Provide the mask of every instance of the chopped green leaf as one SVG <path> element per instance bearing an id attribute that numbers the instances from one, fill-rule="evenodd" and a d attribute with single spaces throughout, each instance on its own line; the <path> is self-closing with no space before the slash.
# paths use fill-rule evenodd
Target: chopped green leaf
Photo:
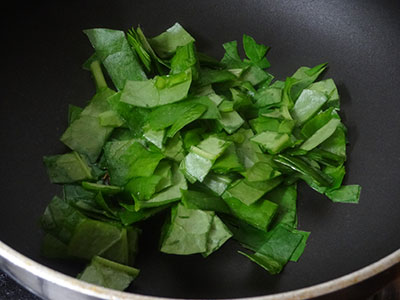
<path id="1" fill-rule="evenodd" d="M 132 51 L 126 39 L 123 31 L 99 28 L 94 29 L 84 30 L 96 52 L 97 57 L 101 60 L 117 89 L 122 90 L 127 80 L 143 80 L 147 78 L 141 67 L 136 57 Z"/>
<path id="2" fill-rule="evenodd" d="M 92 260 L 90 264 L 85 269 L 78 277 L 79 279 L 93 284 L 98 285 L 109 288 L 119 290 L 123 290 L 127 288 L 130 284 L 139 274 L 139 270 L 135 268 L 113 262 L 109 260 L 96 256 Z"/>
<path id="3" fill-rule="evenodd" d="M 175 23 L 172 27 L 169 28 L 164 32 L 159 35 L 148 40 L 151 46 L 155 51 L 161 58 L 165 58 L 169 57 L 174 54 L 176 50 L 179 46 L 183 46 L 189 43 L 194 41 L 194 39 L 179 23 Z"/>
<path id="4" fill-rule="evenodd" d="M 93 179 L 90 168 L 85 160 L 76 152 L 72 152 L 66 154 L 49 156 L 45 156 L 43 159 L 44 163 L 46 166 L 48 174 L 52 183 L 69 183 Z"/>
<path id="5" fill-rule="evenodd" d="M 331 191 L 326 192 L 326 196 L 334 202 L 351 203 L 358 203 L 359 201 L 361 189 L 362 188 L 358 185 L 344 185 L 339 188 Z"/>

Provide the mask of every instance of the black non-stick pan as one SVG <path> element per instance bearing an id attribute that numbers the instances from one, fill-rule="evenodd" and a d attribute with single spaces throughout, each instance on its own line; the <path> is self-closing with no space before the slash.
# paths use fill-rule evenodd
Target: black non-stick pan
<path id="1" fill-rule="evenodd" d="M 154 36 L 178 21 L 196 37 L 198 49 L 220 58 L 223 53 L 222 43 L 241 39 L 243 33 L 253 36 L 256 40 L 272 47 L 269 53 L 271 72 L 282 80 L 300 66 L 312 66 L 329 61 L 329 68 L 324 77 L 332 77 L 337 83 L 342 102 L 340 114 L 348 128 L 349 141 L 346 183 L 362 185 L 360 204 L 335 204 L 304 185 L 299 185 L 299 228 L 312 232 L 305 252 L 298 263 L 289 263 L 281 274 L 273 276 L 237 253 L 238 244 L 231 242 L 205 260 L 200 256 L 177 256 L 161 254 L 157 248 L 161 218 L 145 224 L 137 265 L 142 271 L 129 292 L 146 295 L 183 298 L 231 298 L 269 295 L 313 286 L 346 275 L 370 265 L 386 257 L 385 266 L 380 265 L 372 274 L 400 260 L 400 222 L 400 2 L 363 0 L 343 1 L 280 0 L 172 1 L 129 0 L 119 1 L 37 1 L 13 3 L 11 8 L 2 8 L 1 45 L 0 157 L 1 161 L 0 196 L 0 237 L 3 242 L 28 258 L 74 277 L 82 266 L 47 260 L 40 256 L 41 231 L 37 222 L 48 201 L 61 189 L 50 184 L 42 163 L 42 155 L 62 153 L 67 149 L 57 140 L 66 128 L 68 104 L 84 105 L 95 91 L 89 74 L 80 66 L 93 51 L 82 29 L 100 27 L 125 30 L 140 23 L 147 36 Z M 8 261 L 15 253 L 4 249 Z M 83 284 L 82 294 L 92 290 Z M 4 269 L 8 267 L 3 257 L 0 261 Z M 354 277 L 355 283 L 362 277 Z"/>

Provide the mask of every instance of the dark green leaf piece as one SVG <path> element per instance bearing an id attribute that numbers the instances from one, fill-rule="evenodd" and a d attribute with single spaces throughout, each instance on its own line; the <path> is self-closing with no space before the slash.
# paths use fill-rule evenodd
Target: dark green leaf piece
<path id="1" fill-rule="evenodd" d="M 182 202 L 185 207 L 192 209 L 199 209 L 209 211 L 216 211 L 214 212 L 229 214 L 230 210 L 224 201 L 220 197 L 207 193 L 198 191 L 190 190 L 182 190 Z"/>
<path id="2" fill-rule="evenodd" d="M 282 225 L 278 225 L 273 231 L 270 236 L 267 242 L 260 247 L 254 254 L 248 254 L 241 252 L 240 253 L 244 255 L 254 262 L 262 267 L 272 274 L 279 274 L 286 263 L 287 263 L 298 246 L 303 239 L 303 235 L 298 233 L 293 232 L 289 229 Z"/>
<path id="3" fill-rule="evenodd" d="M 51 182 L 54 183 L 70 183 L 93 179 L 90 168 L 85 160 L 76 152 L 72 152 L 66 154 L 50 156 L 45 156 L 43 159 L 45 165 Z"/>
<path id="4" fill-rule="evenodd" d="M 109 142 L 106 144 L 104 149 L 105 155 L 109 169 L 111 185 L 124 186 L 131 178 L 143 176 L 143 177 L 152 175 L 160 160 L 164 157 L 161 153 L 149 151 L 140 143 L 134 140 L 129 140 L 125 141 L 121 141 Z"/>

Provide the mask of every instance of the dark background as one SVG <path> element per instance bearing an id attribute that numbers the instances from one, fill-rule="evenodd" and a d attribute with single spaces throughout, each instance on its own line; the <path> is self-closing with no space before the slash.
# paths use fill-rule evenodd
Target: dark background
<path id="1" fill-rule="evenodd" d="M 223 55 L 222 42 L 240 40 L 243 33 L 253 36 L 256 40 L 272 47 L 268 56 L 272 66 L 270 70 L 279 80 L 291 75 L 300 65 L 313 66 L 322 62 L 329 62 L 329 69 L 324 76 L 334 78 L 342 98 L 342 109 L 340 113 L 349 130 L 349 155 L 345 183 L 362 185 L 360 205 L 335 204 L 301 184 L 299 190 L 299 228 L 312 231 L 305 253 L 298 263 L 289 263 L 281 275 L 274 277 L 236 253 L 237 245 L 231 241 L 206 260 L 199 256 L 187 257 L 169 256 L 159 253 L 156 248 L 159 232 L 157 220 L 155 224 L 146 226 L 137 265 L 143 271 L 131 291 L 144 294 L 175 297 L 235 297 L 254 296 L 297 289 L 333 279 L 366 266 L 393 252 L 400 247 L 400 187 L 398 178 L 400 166 L 399 77 L 400 57 L 400 2 L 363 0 L 349 1 L 313 1 L 309 0 L 289 1 L 143 1 L 38 1 L 3 10 L 2 26 L 1 69 L 2 94 L 0 105 L 0 151 L 2 176 L 0 181 L 1 205 L 0 216 L 1 240 L 36 261 L 75 276 L 83 266 L 46 260 L 39 255 L 41 232 L 36 223 L 51 197 L 60 189 L 50 184 L 42 164 L 42 155 L 61 153 L 67 149 L 57 140 L 66 128 L 68 103 L 83 106 L 95 91 L 89 74 L 81 69 L 81 65 L 92 52 L 89 42 L 82 33 L 82 29 L 94 27 L 108 27 L 116 29 L 127 29 L 140 23 L 148 36 L 156 35 L 177 21 L 196 37 L 199 49 L 218 57 Z"/>

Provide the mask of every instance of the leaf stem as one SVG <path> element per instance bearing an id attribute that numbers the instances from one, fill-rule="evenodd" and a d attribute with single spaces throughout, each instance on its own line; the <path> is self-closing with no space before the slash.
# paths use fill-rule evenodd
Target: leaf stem
<path id="1" fill-rule="evenodd" d="M 102 71 L 100 63 L 97 59 L 90 64 L 90 69 L 92 73 L 93 74 L 97 89 L 107 88 L 107 84 Z"/>

